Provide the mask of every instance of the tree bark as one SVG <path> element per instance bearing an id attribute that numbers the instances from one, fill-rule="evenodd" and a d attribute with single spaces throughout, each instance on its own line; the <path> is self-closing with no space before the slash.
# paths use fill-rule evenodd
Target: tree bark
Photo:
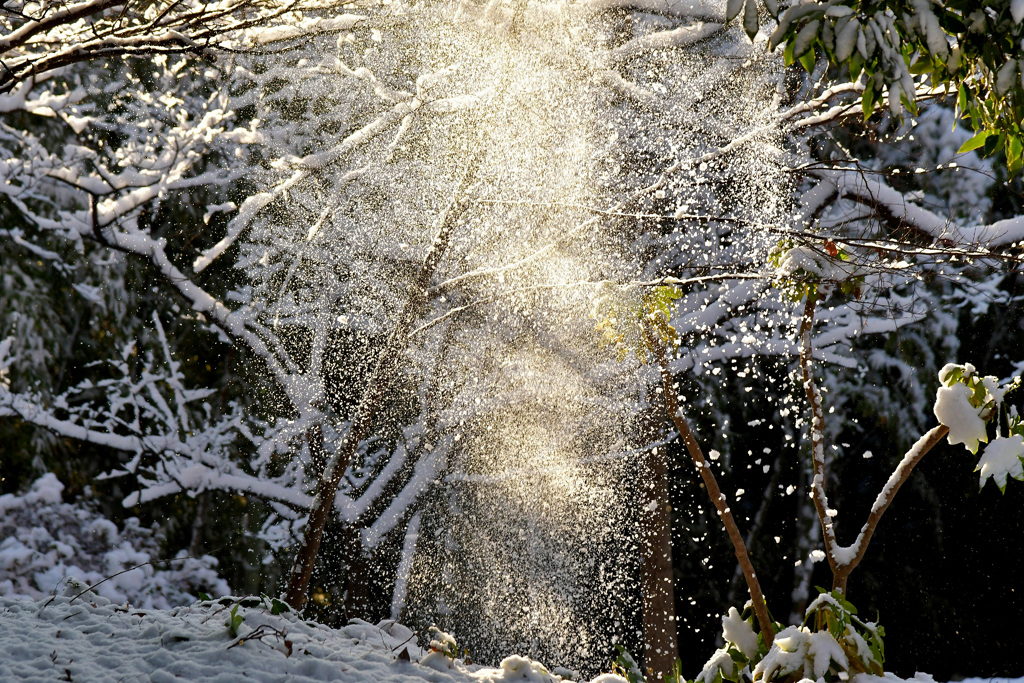
<path id="1" fill-rule="evenodd" d="M 647 508 L 651 510 L 646 529 L 648 545 L 645 552 L 642 570 L 642 609 L 644 640 L 644 659 L 646 667 L 657 680 L 670 674 L 678 658 L 678 639 L 676 622 L 672 556 L 671 513 L 668 480 L 668 468 L 664 453 L 661 449 L 652 449 L 646 454 L 647 476 L 651 477 Z"/>

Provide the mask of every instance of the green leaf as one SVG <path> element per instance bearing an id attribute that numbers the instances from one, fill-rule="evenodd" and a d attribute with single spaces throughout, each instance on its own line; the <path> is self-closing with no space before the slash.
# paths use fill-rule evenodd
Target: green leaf
<path id="1" fill-rule="evenodd" d="M 988 138 L 993 133 L 990 131 L 982 131 L 965 142 L 960 148 L 957 153 L 960 154 L 971 151 L 983 146 Z"/>
<path id="2" fill-rule="evenodd" d="M 831 596 L 838 602 L 841 607 L 849 613 L 855 615 L 857 614 L 857 610 L 855 606 L 846 599 L 840 591 L 832 591 Z"/>
<path id="3" fill-rule="evenodd" d="M 289 606 L 281 600 L 274 598 L 271 603 L 271 615 L 278 615 L 285 612 L 290 612 L 291 610 Z"/>
<path id="4" fill-rule="evenodd" d="M 726 6 L 726 22 L 732 21 L 740 12 L 744 4 L 743 0 L 728 0 Z"/>
<path id="5" fill-rule="evenodd" d="M 903 106 L 911 115 L 916 116 L 918 113 L 918 107 L 916 99 L 909 99 L 905 94 L 901 93 L 900 96 L 900 101 Z"/>
<path id="6" fill-rule="evenodd" d="M 877 99 L 877 92 L 876 92 L 873 78 L 869 78 L 862 96 L 862 107 L 865 121 L 870 118 L 874 110 L 874 106 Z"/>
<path id="7" fill-rule="evenodd" d="M 933 65 L 931 60 L 925 56 L 921 56 L 909 67 L 909 72 L 914 75 L 919 75 L 933 71 Z"/>
<path id="8" fill-rule="evenodd" d="M 759 19 L 757 9 L 756 0 L 746 0 L 743 21 L 744 29 L 750 40 L 754 40 L 759 28 Z"/>
<path id="9" fill-rule="evenodd" d="M 243 623 L 243 616 L 237 615 L 238 607 L 236 603 L 231 610 L 229 620 L 226 625 L 232 638 L 238 638 L 238 627 Z"/>
<path id="10" fill-rule="evenodd" d="M 812 48 L 803 54 L 799 59 L 800 63 L 807 73 L 811 73 L 814 67 L 816 59 L 814 49 Z"/>
<path id="11" fill-rule="evenodd" d="M 854 82 L 858 79 L 864 68 L 864 59 L 855 51 L 849 60 L 849 64 L 850 80 Z"/>
<path id="12" fill-rule="evenodd" d="M 211 597 L 207 594 L 201 591 L 197 591 L 198 599 L 205 602 L 211 600 Z"/>
<path id="13" fill-rule="evenodd" d="M 812 20 L 802 27 L 795 38 L 791 41 L 793 45 L 793 53 L 795 57 L 801 57 L 808 51 L 812 49 L 814 44 L 817 39 L 821 24 L 820 20 Z"/>
<path id="14" fill-rule="evenodd" d="M 1005 146 L 1008 169 L 1011 174 L 1015 174 L 1021 169 L 1022 163 L 1022 151 L 1024 151 L 1024 146 L 1020 137 L 1016 135 L 1009 135 L 1006 139 Z"/>
<path id="15" fill-rule="evenodd" d="M 983 156 L 989 156 L 995 153 L 999 148 L 1003 146 L 1004 140 L 1004 135 L 1000 133 L 991 135 L 985 140 Z"/>

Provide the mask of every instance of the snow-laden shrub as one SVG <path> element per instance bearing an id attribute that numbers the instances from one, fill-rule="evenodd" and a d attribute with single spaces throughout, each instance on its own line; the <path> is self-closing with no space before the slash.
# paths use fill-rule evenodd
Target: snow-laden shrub
<path id="1" fill-rule="evenodd" d="M 995 376 L 981 376 L 971 363 L 961 365 L 948 363 L 939 373 L 940 382 L 944 385 L 938 389 L 933 410 L 937 419 L 949 429 L 947 439 L 950 445 L 960 444 L 976 455 L 981 443 L 987 443 L 976 467 L 980 474 L 980 485 L 984 486 L 989 478 L 1004 492 L 1008 477 L 1024 481 L 1024 422 L 1014 406 L 1005 406 L 1004 398 L 1007 394 L 1020 388 L 1022 379 L 1018 377 L 1002 387 Z M 996 417 L 995 439 L 990 442 L 987 424 Z M 1006 431 L 1006 437 L 1001 433 L 1004 426 Z"/>
<path id="2" fill-rule="evenodd" d="M 53 473 L 47 473 L 35 481 L 26 493 L 0 495 L 0 596 L 14 596 L 38 599 L 52 594 L 70 579 L 95 587 L 96 593 L 117 603 L 129 602 L 143 608 L 165 609 L 192 602 L 200 591 L 217 596 L 230 594 L 230 588 L 217 572 L 217 561 L 214 557 L 189 558 L 182 552 L 172 561 L 159 563 L 159 540 L 151 529 L 142 528 L 137 518 L 129 518 L 122 529 L 86 505 L 62 502 L 63 485 Z M 118 574 L 137 565 L 143 566 Z"/>
<path id="3" fill-rule="evenodd" d="M 763 636 L 755 632 L 752 611 L 747 608 L 745 617 L 733 606 L 722 619 L 724 646 L 713 654 L 694 683 L 717 683 L 747 681 L 783 681 L 793 683 L 806 679 L 830 682 L 849 679 L 856 674 L 883 675 L 884 653 L 883 641 L 884 631 L 879 625 L 858 619 L 856 608 L 835 591 L 823 592 L 808 607 L 802 624 L 778 630 L 771 648 L 766 648 Z"/>

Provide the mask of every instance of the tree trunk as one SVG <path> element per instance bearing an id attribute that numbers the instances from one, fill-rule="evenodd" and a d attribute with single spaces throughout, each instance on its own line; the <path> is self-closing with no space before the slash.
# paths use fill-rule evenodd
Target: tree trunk
<path id="1" fill-rule="evenodd" d="M 678 658 L 678 641 L 676 627 L 672 553 L 671 518 L 667 464 L 663 450 L 655 448 L 646 453 L 647 474 L 651 483 L 645 505 L 651 512 L 647 525 L 647 543 L 642 564 L 642 601 L 645 666 L 656 679 L 665 677 L 671 672 Z"/>
<path id="2" fill-rule="evenodd" d="M 678 431 L 705 485 L 709 498 L 724 526 L 734 549 L 738 564 L 741 568 L 749 590 L 753 607 L 765 644 L 770 648 L 774 640 L 775 632 L 756 573 L 726 498 L 719 487 L 716 479 L 678 403 L 675 385 L 665 352 L 665 348 L 655 334 L 646 326 L 643 331 L 649 348 L 655 356 L 660 372 L 666 412 Z"/>

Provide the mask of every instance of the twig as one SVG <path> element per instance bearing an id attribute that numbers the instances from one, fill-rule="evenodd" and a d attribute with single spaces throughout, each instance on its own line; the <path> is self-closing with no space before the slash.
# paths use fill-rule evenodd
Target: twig
<path id="1" fill-rule="evenodd" d="M 799 359 L 803 387 L 811 412 L 811 425 L 810 429 L 813 473 L 811 482 L 812 498 L 819 521 L 823 531 L 828 562 L 835 577 L 840 563 L 836 556 L 838 545 L 828 508 L 827 495 L 825 491 L 824 432 L 824 422 L 821 395 L 812 376 L 813 349 L 812 336 L 815 310 L 818 296 L 815 292 L 807 297 L 799 329 L 800 350 Z"/>
<path id="2" fill-rule="evenodd" d="M 183 556 L 179 557 L 159 560 L 151 560 L 120 571 L 106 577 L 92 586 L 88 586 L 82 591 L 72 597 L 68 604 L 70 604 L 86 593 L 92 591 L 98 586 L 118 576 L 142 567 L 149 565 L 155 565 L 190 559 L 199 559 L 192 556 Z"/>

